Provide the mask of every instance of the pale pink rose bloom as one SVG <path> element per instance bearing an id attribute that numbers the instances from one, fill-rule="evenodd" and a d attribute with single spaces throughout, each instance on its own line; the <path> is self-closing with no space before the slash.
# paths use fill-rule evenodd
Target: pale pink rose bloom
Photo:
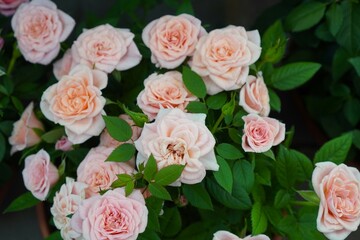
<path id="1" fill-rule="evenodd" d="M 149 120 L 155 119 L 160 109 L 169 109 L 176 108 L 180 109 L 184 111 L 189 102 L 198 100 L 198 98 L 188 91 L 184 84 L 182 80 L 182 73 L 175 71 L 171 71 L 164 74 L 160 74 L 154 73 L 149 76 L 144 82 L 145 88 L 139 94 L 137 98 L 137 103 L 140 108 L 149 118 Z"/>
<path id="2" fill-rule="evenodd" d="M 97 195 L 100 190 L 104 190 L 109 189 L 112 183 L 117 179 L 117 174 L 131 174 L 135 172 L 134 167 L 131 162 L 104 162 L 106 160 L 113 150 L 113 148 L 100 147 L 96 147 L 91 149 L 85 158 L 80 164 L 77 169 L 77 181 L 85 183 L 89 186 L 86 189 L 86 197 Z"/>
<path id="3" fill-rule="evenodd" d="M 60 80 L 64 75 L 68 75 L 73 67 L 75 66 L 73 60 L 72 54 L 70 49 L 68 49 L 65 53 L 62 58 L 57 61 L 53 64 L 53 72 L 57 80 Z"/>
<path id="4" fill-rule="evenodd" d="M 67 151 L 73 150 L 73 145 L 66 136 L 64 136 L 56 142 L 55 147 L 56 150 Z"/>
<path id="5" fill-rule="evenodd" d="M 71 226 L 77 231 L 82 234 L 82 238 L 89 240 L 107 239 L 128 240 L 136 240 L 139 234 L 143 232 L 147 225 L 148 213 L 143 196 L 139 190 L 134 190 L 129 196 L 125 197 L 125 191 L 122 187 L 116 189 L 107 191 L 103 196 L 97 195 L 83 201 L 78 210 L 76 211 L 71 220 Z"/>
<path id="6" fill-rule="evenodd" d="M 34 105 L 32 101 L 26 108 L 22 114 L 19 120 L 14 123 L 12 133 L 9 139 L 9 142 L 12 146 L 11 150 L 11 154 L 24 149 L 35 145 L 41 141 L 41 139 L 36 133 L 33 129 L 35 128 L 39 129 L 44 130 L 43 124 L 37 119 L 33 111 L 33 107 Z"/>
<path id="7" fill-rule="evenodd" d="M 248 236 L 244 238 L 240 238 L 237 236 L 227 231 L 226 231 L 220 230 L 222 231 L 218 231 L 215 233 L 214 234 L 213 240 L 270 240 L 270 238 L 265 235 L 261 234 L 256 236 Z"/>
<path id="8" fill-rule="evenodd" d="M 40 105 L 42 112 L 48 119 L 65 127 L 65 131 L 70 142 L 74 144 L 79 144 L 84 142 L 93 136 L 98 136 L 105 127 L 105 123 L 101 114 L 105 114 L 103 110 L 106 100 L 102 96 L 101 89 L 105 88 L 107 84 L 107 76 L 104 72 L 97 70 L 93 70 L 84 65 L 75 66 L 68 75 L 63 76 L 59 82 L 51 86 L 43 93 Z"/>
<path id="9" fill-rule="evenodd" d="M 50 157 L 48 153 L 44 150 L 40 150 L 40 151 L 25 158 L 25 166 L 22 172 L 25 187 L 33 194 L 33 196 L 42 201 L 44 201 L 47 196 L 50 189 L 58 180 L 59 177 L 57 168 L 50 161 Z"/>
<path id="10" fill-rule="evenodd" d="M 111 73 L 115 69 L 121 71 L 129 69 L 135 66 L 140 62 L 142 57 L 138 49 L 133 40 L 134 34 L 129 31 L 129 29 L 125 29 L 115 28 L 108 24 L 105 24 L 91 29 L 85 30 L 74 43 L 72 47 L 72 54 L 74 62 L 87 65 L 92 68 L 98 69 L 107 73 Z"/>
<path id="11" fill-rule="evenodd" d="M 222 91 L 228 91 L 238 89 L 244 84 L 249 73 L 249 66 L 254 63 L 259 58 L 261 53 L 260 42 L 260 36 L 257 30 L 251 31 L 246 31 L 243 27 L 229 26 L 228 27 L 211 31 L 208 35 L 201 37 L 196 47 L 196 50 L 189 64 L 192 70 L 202 76 L 205 82 L 208 94 L 213 95 Z"/>
<path id="12" fill-rule="evenodd" d="M 205 125 L 206 114 L 197 114 L 185 113 L 179 109 L 161 109 L 154 123 L 146 123 L 139 139 L 135 142 L 135 146 L 138 151 L 136 162 L 137 164 L 146 163 L 151 153 L 157 161 L 158 170 L 173 164 L 186 165 L 180 178 L 171 185 L 178 186 L 182 183 L 191 184 L 195 184 L 202 181 L 206 174 L 206 170 L 210 170 L 217 171 L 219 167 L 216 160 L 214 152 L 215 139 Z"/>
<path id="13" fill-rule="evenodd" d="M 270 111 L 270 102 L 269 97 L 268 90 L 261 75 L 257 76 L 258 77 L 252 76 L 248 76 L 247 81 L 240 91 L 240 96 L 239 105 L 243 107 L 246 112 L 251 113 L 258 114 L 262 116 L 268 116 Z"/>
<path id="14" fill-rule="evenodd" d="M 106 128 L 105 128 L 103 132 L 100 136 L 100 141 L 99 146 L 102 146 L 110 148 L 115 148 L 124 143 L 125 142 L 120 142 L 111 137 Z M 122 114 L 118 117 L 126 121 L 131 127 L 132 131 L 132 135 L 131 139 L 126 142 L 128 143 L 132 143 L 139 138 L 140 134 L 141 134 L 142 128 L 136 126 L 131 117 L 125 114 Z"/>
<path id="15" fill-rule="evenodd" d="M 45 65 L 49 64 L 58 54 L 60 50 L 60 43 L 64 41 L 69 36 L 75 25 L 75 20 L 62 11 L 57 9 L 57 6 L 52 1 L 46 0 L 34 0 L 29 3 L 22 4 L 15 13 L 12 19 L 11 24 L 14 31 L 14 36 L 16 37 L 20 51 L 26 60 L 32 63 L 37 63 Z"/>
<path id="16" fill-rule="evenodd" d="M 69 215 L 74 214 L 80 204 L 85 198 L 85 189 L 87 186 L 86 184 L 79 182 L 75 182 L 73 178 L 66 177 L 66 183 L 63 184 L 58 192 L 57 191 L 53 200 L 53 205 L 50 210 L 50 211 L 53 216 L 54 223 L 56 227 L 60 230 L 61 235 L 64 240 L 71 240 L 80 237 L 80 234 L 72 229 L 70 225 L 70 219 Z"/>
<path id="17" fill-rule="evenodd" d="M 356 231 L 360 223 L 360 175 L 359 170 L 353 167 L 349 167 L 344 164 L 337 165 L 331 162 L 320 162 L 317 163 L 312 176 L 312 184 L 316 193 L 320 199 L 320 203 L 317 220 L 317 229 L 325 235 L 328 239 L 335 240 L 341 240 L 346 238 L 352 231 Z"/>
<path id="18" fill-rule="evenodd" d="M 25 2 L 28 2 L 28 0 L 0 0 L 0 13 L 5 16 L 9 16 L 13 15 L 19 6 L 20 5 Z"/>
<path id="19" fill-rule="evenodd" d="M 244 122 L 245 122 L 242 139 L 242 147 L 245 152 L 255 152 L 259 153 L 268 151 L 273 146 L 280 144 L 285 138 L 285 124 L 284 124 L 273 118 L 265 117 L 261 117 L 255 114 L 249 114 L 243 117 Z"/>
<path id="20" fill-rule="evenodd" d="M 152 54 L 151 57 L 151 61 L 158 67 L 170 69 L 173 69 L 179 66 L 188 56 L 192 56 L 195 50 L 195 47 L 200 37 L 206 34 L 205 30 L 201 25 L 201 21 L 193 16 L 186 14 L 182 14 L 177 16 L 166 15 L 149 23 L 144 29 L 142 35 L 142 39 L 146 46 L 150 48 Z"/>

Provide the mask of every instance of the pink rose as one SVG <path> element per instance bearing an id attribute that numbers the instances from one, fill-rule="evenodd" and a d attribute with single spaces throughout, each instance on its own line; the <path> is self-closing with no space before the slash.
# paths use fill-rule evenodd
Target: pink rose
<path id="1" fill-rule="evenodd" d="M 5 16 L 10 16 L 14 14 L 16 10 L 19 6 L 20 5 L 25 2 L 28 2 L 28 0 L 0 0 L 0 13 Z"/>
<path id="2" fill-rule="evenodd" d="M 25 3 L 20 6 L 12 18 L 11 24 L 14 31 L 14 35 L 17 39 L 19 48 L 22 54 L 26 60 L 32 63 L 37 63 L 45 65 L 49 64 L 58 54 L 60 49 L 60 42 L 64 42 L 70 34 L 75 25 L 75 21 L 71 17 L 60 10 L 58 10 L 56 5 L 52 1 L 44 0 L 34 0 L 29 3 Z"/>
<path id="3" fill-rule="evenodd" d="M 228 27 L 211 31 L 208 35 L 201 37 L 196 47 L 196 50 L 192 59 L 189 63 L 191 67 L 191 69 L 203 77 L 206 85 L 208 94 L 213 95 L 222 91 L 227 91 L 239 89 L 245 82 L 249 72 L 249 66 L 254 63 L 259 58 L 261 53 L 260 42 L 260 37 L 257 30 L 247 32 L 243 27 L 229 26 Z"/>
<path id="4" fill-rule="evenodd" d="M 35 128 L 39 129 L 44 130 L 43 124 L 37 119 L 33 111 L 33 107 L 34 105 L 32 101 L 26 108 L 22 114 L 20 119 L 14 123 L 12 133 L 9 139 L 9 142 L 12 146 L 11 150 L 11 154 L 15 153 L 16 151 L 20 151 L 28 147 L 34 146 L 42 140 L 36 133 L 33 129 Z"/>
<path id="5" fill-rule="evenodd" d="M 93 70 L 86 66 L 82 65 L 78 65 L 67 75 L 63 76 L 59 82 L 51 86 L 43 93 L 40 105 L 42 112 L 48 119 L 65 127 L 65 131 L 70 141 L 75 144 L 79 144 L 84 142 L 93 136 L 98 136 L 105 127 L 105 123 L 102 117 L 104 113 L 103 108 L 106 101 L 100 90 L 106 87 L 107 83 L 107 76 L 105 73 L 98 70 Z"/>
<path id="6" fill-rule="evenodd" d="M 74 214 L 80 204 L 85 198 L 85 189 L 87 186 L 86 184 L 79 182 L 75 182 L 75 180 L 71 178 L 67 177 L 66 179 L 66 183 L 61 186 L 60 191 L 56 192 L 55 196 L 53 200 L 53 205 L 50 210 L 53 217 L 54 223 L 56 227 L 60 230 L 61 235 L 64 240 L 71 240 L 80 237 L 80 234 L 72 229 L 70 223 L 71 217 L 70 219 L 69 215 Z"/>
<path id="7" fill-rule="evenodd" d="M 190 93 L 185 86 L 182 80 L 182 73 L 175 71 L 171 71 L 164 74 L 160 74 L 154 73 L 147 78 L 144 82 L 145 87 L 143 91 L 140 92 L 137 98 L 137 103 L 140 108 L 149 118 L 151 120 L 155 119 L 160 109 L 169 109 L 176 108 L 180 109 L 184 111 L 186 107 L 190 101 L 196 101 L 197 97 Z"/>
<path id="8" fill-rule="evenodd" d="M 67 151 L 73 150 L 73 145 L 66 136 L 64 136 L 56 142 L 55 147 L 56 150 Z"/>
<path id="9" fill-rule="evenodd" d="M 83 201 L 79 208 L 72 217 L 71 226 L 77 231 L 82 234 L 82 238 L 89 240 L 107 239 L 128 240 L 136 240 L 140 232 L 143 233 L 147 225 L 148 211 L 145 205 L 145 201 L 140 191 L 135 189 L 128 197 L 125 197 L 125 191 L 121 188 L 116 189 L 107 191 L 103 196 L 97 195 Z"/>
<path id="10" fill-rule="evenodd" d="M 227 231 L 216 231 L 218 232 L 214 233 L 214 237 L 213 240 L 270 240 L 270 238 L 265 235 L 261 234 L 262 235 L 252 236 L 248 236 L 244 238 L 240 238 L 237 236 Z"/>
<path id="11" fill-rule="evenodd" d="M 50 157 L 48 153 L 44 150 L 40 150 L 40 151 L 25 158 L 25 166 L 22 172 L 25 187 L 39 200 L 44 201 L 48 194 L 49 190 L 57 181 L 59 177 L 57 168 L 50 162 Z"/>
<path id="12" fill-rule="evenodd" d="M 196 44 L 198 43 L 198 39 L 206 33 L 205 29 L 201 25 L 201 21 L 193 16 L 186 14 L 182 14 L 178 16 L 174 16 L 166 15 L 149 23 L 144 29 L 142 35 L 142 39 L 146 46 L 150 48 L 152 54 L 151 59 L 152 63 L 156 64 L 156 67 L 171 69 L 178 67 L 188 56 L 192 56 L 194 52 Z"/>
<path id="13" fill-rule="evenodd" d="M 140 62 L 142 57 L 138 49 L 133 40 L 134 34 L 127 29 L 115 28 L 108 24 L 105 24 L 83 32 L 74 43 L 72 47 L 72 52 L 73 58 L 76 63 L 84 64 L 107 73 L 111 73 L 115 69 L 120 71 L 129 69 L 135 66 Z"/>
<path id="14" fill-rule="evenodd" d="M 74 64 L 72 54 L 70 49 L 69 49 L 65 52 L 64 56 L 53 64 L 53 72 L 57 80 L 60 80 L 64 75 L 68 75 L 70 72 L 70 71 L 74 66 Z"/>
<path id="15" fill-rule="evenodd" d="M 239 105 L 243 107 L 246 112 L 258 114 L 262 116 L 268 116 L 270 111 L 270 107 L 268 90 L 265 84 L 262 75 L 256 77 L 254 76 L 248 76 L 247 81 L 240 91 L 240 96 Z"/>
<path id="16" fill-rule="evenodd" d="M 277 120 L 272 118 L 266 117 L 261 117 L 255 114 L 249 114 L 243 117 L 244 122 L 245 122 L 242 139 L 242 147 L 245 152 L 255 152 L 259 153 L 268 151 L 271 147 L 280 144 L 285 138 L 285 124 L 281 123 Z"/>
<path id="17" fill-rule="evenodd" d="M 104 190 L 109 189 L 112 183 L 117 179 L 117 175 L 125 173 L 130 174 L 134 173 L 134 167 L 130 165 L 132 163 L 118 162 L 104 162 L 106 160 L 113 150 L 113 148 L 100 147 L 96 147 L 91 149 L 85 158 L 78 167 L 77 172 L 77 181 L 85 183 L 89 186 L 86 189 L 86 197 L 97 195 L 100 190 Z"/>
<path id="18" fill-rule="evenodd" d="M 341 164 L 338 166 L 331 162 L 320 162 L 317 163 L 312 176 L 312 184 L 316 193 L 320 199 L 320 203 L 317 220 L 317 229 L 325 235 L 328 239 L 335 240 L 341 240 L 346 238 L 352 231 L 356 231 L 360 223 L 360 174 L 358 169 Z"/>
<path id="19" fill-rule="evenodd" d="M 115 148 L 124 143 L 122 142 L 120 142 L 112 138 L 108 132 L 106 128 L 105 128 L 103 132 L 100 136 L 100 141 L 99 146 L 102 146 L 110 148 Z M 132 131 L 132 135 L 131 139 L 126 142 L 128 143 L 132 143 L 139 138 L 140 134 L 141 134 L 142 128 L 136 126 L 131 117 L 125 114 L 122 114 L 118 117 L 126 121 L 131 127 Z"/>
<path id="20" fill-rule="evenodd" d="M 136 162 L 139 164 L 147 161 L 148 158 L 152 153 L 157 162 L 158 169 L 174 164 L 186 165 L 179 179 L 171 185 L 176 186 L 182 183 L 193 184 L 201 182 L 206 174 L 206 170 L 210 170 L 217 171 L 219 167 L 216 160 L 214 152 L 215 139 L 205 125 L 205 114 L 195 114 L 185 113 L 179 109 L 161 109 L 154 123 L 145 124 L 139 140 L 135 141 L 135 146 L 138 151 Z"/>

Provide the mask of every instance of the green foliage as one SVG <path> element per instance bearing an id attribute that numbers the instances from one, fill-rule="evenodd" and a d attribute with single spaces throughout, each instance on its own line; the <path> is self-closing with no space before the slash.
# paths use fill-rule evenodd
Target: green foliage
<path id="1" fill-rule="evenodd" d="M 219 94 L 209 96 L 206 100 L 206 103 L 209 109 L 212 109 L 217 110 L 221 109 L 226 102 L 227 100 L 227 96 L 225 92 L 224 92 L 217 93 Z"/>
<path id="2" fill-rule="evenodd" d="M 106 127 L 111 137 L 118 141 L 123 142 L 127 141 L 131 138 L 132 134 L 132 130 L 130 126 L 126 121 L 122 119 L 117 117 L 107 116 L 103 116 L 104 122 L 105 120 Z"/>
<path id="3" fill-rule="evenodd" d="M 339 164 L 345 161 L 346 158 L 351 146 L 352 142 L 352 135 L 350 134 L 344 134 L 325 143 L 315 154 L 314 159 L 314 163 L 326 161 L 330 161 Z"/>
<path id="4" fill-rule="evenodd" d="M 106 160 L 106 161 L 117 162 L 124 162 L 128 161 L 133 158 L 134 155 L 136 150 L 134 145 L 129 143 L 124 143 L 120 145 L 113 150 Z"/>
<path id="5" fill-rule="evenodd" d="M 32 207 L 36 205 L 41 201 L 37 199 L 30 193 L 32 192 L 27 192 L 21 195 L 10 203 L 10 204 L 4 211 L 4 213 L 14 212 L 18 211 Z"/>
<path id="6" fill-rule="evenodd" d="M 234 185 L 243 187 L 249 194 L 251 192 L 254 185 L 254 182 L 255 178 L 251 163 L 245 160 L 239 160 L 241 161 L 236 161 L 232 168 L 234 180 Z"/>
<path id="7" fill-rule="evenodd" d="M 290 12 L 286 19 L 286 24 L 289 29 L 294 32 L 302 31 L 310 28 L 317 24 L 322 18 L 324 15 L 326 7 L 327 6 L 323 3 L 315 1 L 310 1 L 300 5 L 294 9 Z"/>
<path id="8" fill-rule="evenodd" d="M 230 160 L 235 160 L 243 158 L 244 156 L 240 150 L 234 146 L 230 144 L 226 143 L 220 143 L 222 144 L 217 145 L 215 149 L 216 151 L 222 158 Z"/>
<path id="9" fill-rule="evenodd" d="M 268 88 L 268 90 L 270 101 L 270 105 L 272 109 L 278 112 L 280 112 L 281 108 L 281 101 L 279 97 L 276 93 L 275 91 L 270 88 Z"/>
<path id="10" fill-rule="evenodd" d="M 295 63 L 291 63 L 283 66 L 274 70 L 271 78 L 271 82 L 274 88 L 281 90 L 290 90 L 300 86 L 312 78 L 316 72 L 320 69 L 321 65 L 317 63 L 305 62 L 299 62 Z"/>
<path id="11" fill-rule="evenodd" d="M 281 21 L 278 20 L 266 30 L 262 38 L 262 57 L 261 57 L 265 62 L 276 63 L 280 61 L 284 55 L 286 47 L 286 38 L 284 30 Z"/>
<path id="12" fill-rule="evenodd" d="M 156 183 L 161 185 L 164 186 L 168 185 L 174 182 L 180 177 L 182 172 L 185 167 L 184 165 L 170 165 L 168 166 L 163 168 L 158 171 L 155 176 L 154 179 Z"/>
<path id="13" fill-rule="evenodd" d="M 190 204 L 198 208 L 208 210 L 213 210 L 213 207 L 211 199 L 206 189 L 202 183 L 197 183 L 199 184 L 191 184 L 193 185 L 184 184 L 182 187 L 185 196 L 188 200 Z"/>
<path id="14" fill-rule="evenodd" d="M 219 170 L 214 172 L 214 176 L 218 184 L 224 188 L 224 189 L 230 193 L 232 192 L 233 184 L 233 175 L 230 167 L 226 160 L 219 156 L 217 156 L 217 162 L 219 165 Z"/>
<path id="15" fill-rule="evenodd" d="M 190 69 L 189 67 L 185 66 L 184 66 L 182 71 L 183 81 L 187 89 L 196 96 L 200 98 L 204 98 L 206 94 L 206 88 L 202 78 L 197 74 Z"/>
<path id="16" fill-rule="evenodd" d="M 63 127 L 59 128 L 56 128 L 51 130 L 51 131 L 44 133 L 41 137 L 41 139 L 47 143 L 57 143 L 55 142 L 61 138 L 61 137 L 65 135 L 65 132 Z"/>
<path id="17" fill-rule="evenodd" d="M 263 208 L 263 207 L 260 202 L 255 202 L 252 207 L 251 214 L 252 231 L 252 235 L 258 235 L 263 233 L 266 231 L 268 223 L 267 218 L 267 217 Z"/>
<path id="18" fill-rule="evenodd" d="M 196 101 L 197 102 L 193 101 L 188 104 L 186 108 L 189 112 L 194 113 L 202 113 L 206 114 L 208 111 L 206 105 L 204 103 Z"/>

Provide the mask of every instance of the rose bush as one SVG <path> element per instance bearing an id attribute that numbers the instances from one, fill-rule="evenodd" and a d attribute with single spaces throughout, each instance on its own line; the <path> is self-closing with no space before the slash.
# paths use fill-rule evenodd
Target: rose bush
<path id="1" fill-rule="evenodd" d="M 312 159 L 293 148 L 294 130 L 282 115 L 278 115 L 282 106 L 278 91 L 290 90 L 306 82 L 316 73 L 320 66 L 312 62 L 298 62 L 286 45 L 288 39 L 281 21 L 274 22 L 261 36 L 258 30 L 248 31 L 243 27 L 231 25 L 224 28 L 205 30 L 198 19 L 182 12 L 189 12 L 190 1 L 165 1 L 166 5 L 178 5 L 178 16 L 167 15 L 148 23 L 148 10 L 157 6 L 158 1 L 132 1 L 126 4 L 116 0 L 105 18 L 88 17 L 83 21 L 76 17 L 77 26 L 72 36 L 63 42 L 39 34 L 36 40 L 54 40 L 54 46 L 61 42 L 60 56 L 50 66 L 51 59 L 44 55 L 41 60 L 48 59 L 48 66 L 35 65 L 28 62 L 26 53 L 18 52 L 19 39 L 15 38 L 10 26 L 10 18 L 0 18 L 6 25 L 1 33 L 5 43 L 0 52 L 0 181 L 6 174 L 2 169 L 10 162 L 14 169 L 25 164 L 23 173 L 24 182 L 29 191 L 15 199 L 5 211 L 10 212 L 33 206 L 40 201 L 47 200 L 51 203 L 52 223 L 59 230 L 52 233 L 49 239 L 200 239 L 301 239 L 343 238 L 358 227 L 358 181 L 358 172 L 344 165 L 356 132 L 344 134 L 322 145 Z M 50 18 L 42 22 L 43 15 L 39 14 L 39 25 L 32 25 L 34 29 L 45 30 L 54 23 Z M 284 56 L 293 62 L 284 65 L 281 60 Z M 341 3 L 326 4 L 314 1 L 323 7 Z M 22 16 L 23 7 L 19 7 L 16 14 Z M 10 137 L 12 146 L 2 143 Z M 45 1 L 36 0 L 26 4 L 34 4 Z M 23 104 L 35 102 L 25 109 Z M 311 188 L 311 175 L 313 179 L 314 192 Z M 40 110 L 35 107 L 40 101 Z M 10 147 L 16 150 L 11 154 Z"/>

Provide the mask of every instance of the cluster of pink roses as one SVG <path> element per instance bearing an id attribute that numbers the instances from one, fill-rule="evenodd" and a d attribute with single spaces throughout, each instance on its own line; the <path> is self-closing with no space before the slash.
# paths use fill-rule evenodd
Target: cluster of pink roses
<path id="1" fill-rule="evenodd" d="M 150 155 L 154 156 L 158 169 L 174 164 L 185 165 L 182 175 L 171 186 L 200 183 L 206 177 L 206 170 L 219 171 L 214 151 L 216 140 L 205 124 L 206 115 L 186 113 L 188 103 L 200 100 L 186 88 L 180 72 L 174 70 L 186 61 L 194 72 L 202 77 L 206 86 L 207 94 L 214 95 L 223 91 L 239 90 L 239 105 L 249 114 L 243 117 L 244 123 L 242 147 L 245 152 L 262 153 L 281 143 L 285 137 L 285 125 L 277 120 L 269 117 L 270 108 L 268 91 L 261 73 L 256 76 L 249 75 L 250 65 L 256 62 L 261 54 L 259 31 L 247 31 L 242 27 L 230 26 L 207 33 L 198 19 L 187 14 L 176 16 L 167 15 L 153 21 L 144 28 L 142 35 L 143 42 L 151 51 L 151 61 L 158 67 L 172 70 L 162 74 L 154 73 L 144 80 L 144 88 L 137 97 L 137 104 L 152 122 L 146 123 L 142 129 L 136 126 L 128 115 L 119 116 L 131 125 L 133 134 L 129 142 L 134 144 L 138 152 L 136 157 L 125 163 L 105 161 L 114 149 L 123 143 L 112 139 L 105 127 L 105 123 L 102 117 L 106 100 L 101 93 L 108 83 L 108 74 L 116 70 L 121 71 L 129 69 L 140 63 L 142 57 L 133 40 L 135 35 L 127 29 L 116 28 L 107 24 L 83 31 L 63 57 L 54 63 L 53 71 L 58 81 L 43 93 L 40 104 L 41 111 L 48 120 L 64 126 L 67 137 L 62 137 L 55 145 L 56 150 L 67 151 L 73 149 L 73 144 L 80 144 L 101 133 L 99 146 L 92 148 L 77 168 L 77 180 L 68 178 L 54 197 L 54 204 L 51 209 L 56 227 L 60 229 L 63 239 L 72 239 L 82 237 L 86 239 L 134 239 L 146 229 L 148 212 L 143 195 L 138 189 L 127 197 L 123 188 L 113 189 L 100 196 L 100 191 L 109 189 L 119 174 L 136 174 L 135 165 L 146 163 Z M 55 4 L 47 0 L 15 1 L 5 6 L 5 1 L 0 1 L 0 13 L 11 15 L 18 6 L 12 20 L 12 25 L 21 53 L 27 61 L 47 65 L 55 59 L 60 50 L 60 45 L 70 34 L 75 24 L 72 18 L 57 8 Z M 318 164 L 313 175 L 313 186 L 321 201 L 318 220 L 318 229 L 331 239 L 343 239 L 352 231 L 356 230 L 360 222 L 360 173 L 356 170 L 342 165 L 338 166 L 328 163 Z M 59 180 L 59 173 L 46 150 L 26 157 L 23 175 L 26 188 L 38 199 L 45 200 L 51 187 Z M 44 130 L 42 123 L 34 115 L 32 102 L 16 123 L 9 141 L 12 146 L 12 153 L 34 145 L 42 141 L 33 128 Z M 241 239 L 229 232 L 221 231 L 214 234 L 214 240 Z M 266 235 L 244 238 L 250 240 L 269 240 Z"/>

